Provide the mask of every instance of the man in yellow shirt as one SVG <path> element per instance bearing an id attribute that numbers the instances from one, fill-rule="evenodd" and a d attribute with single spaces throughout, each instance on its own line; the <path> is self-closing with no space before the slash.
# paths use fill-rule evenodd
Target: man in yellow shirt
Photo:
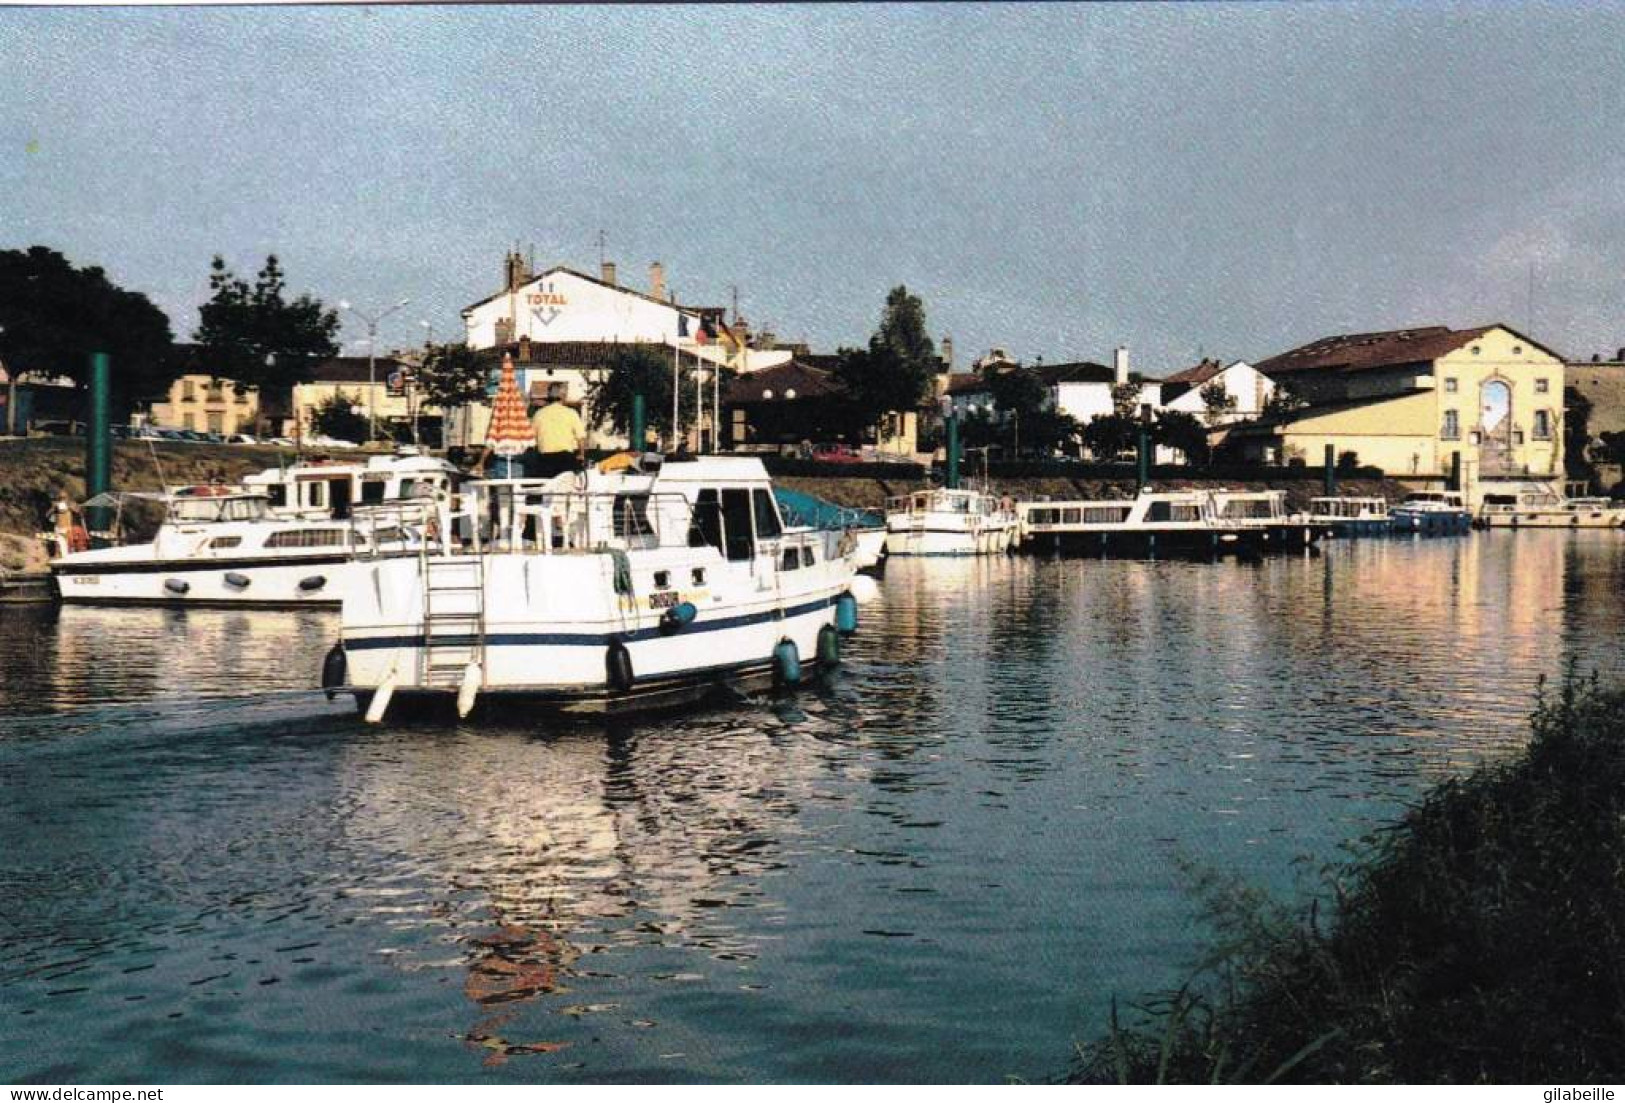
<path id="1" fill-rule="evenodd" d="M 580 471 L 584 463 L 586 444 L 586 430 L 580 414 L 564 402 L 565 385 L 555 381 L 548 388 L 546 404 L 532 418 L 538 456 L 535 461 L 534 477 L 545 478 L 567 471 Z"/>

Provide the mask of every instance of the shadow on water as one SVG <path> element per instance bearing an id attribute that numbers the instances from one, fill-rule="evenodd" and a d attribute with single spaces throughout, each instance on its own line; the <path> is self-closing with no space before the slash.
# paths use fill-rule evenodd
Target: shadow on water
<path id="1" fill-rule="evenodd" d="M 1055 1070 L 1075 1037 L 1096 1036 L 1112 993 L 1139 993 L 1179 976 L 1199 940 L 1180 859 L 1288 890 L 1296 857 L 1326 858 L 1435 780 L 1516 745 L 1537 675 L 1556 673 L 1569 655 L 1619 676 L 1621 544 L 1569 534 L 1487 534 L 1462 541 L 1358 542 L 1257 564 L 1003 559 L 894 562 L 840 670 L 823 685 L 644 718 L 564 724 L 519 713 L 480 723 L 360 724 L 352 704 L 310 690 L 337 626 L 333 615 L 149 610 L 0 611 L 0 1066 L 26 1080 L 992 1080 Z"/>

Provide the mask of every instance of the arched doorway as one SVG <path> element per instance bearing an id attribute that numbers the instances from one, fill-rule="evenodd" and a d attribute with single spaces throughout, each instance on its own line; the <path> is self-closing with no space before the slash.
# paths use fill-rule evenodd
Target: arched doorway
<path id="1" fill-rule="evenodd" d="M 1501 379 L 1489 379 L 1480 387 L 1479 441 L 1480 470 L 1485 475 L 1508 474 L 1515 470 L 1513 451 L 1512 389 L 1509 383 Z"/>

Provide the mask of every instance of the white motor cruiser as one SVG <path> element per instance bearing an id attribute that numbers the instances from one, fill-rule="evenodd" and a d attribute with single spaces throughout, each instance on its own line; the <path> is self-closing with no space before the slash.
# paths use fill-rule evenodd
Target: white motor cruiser
<path id="1" fill-rule="evenodd" d="M 122 509 L 132 501 L 157 502 L 164 508 L 164 517 L 152 541 L 72 552 L 49 562 L 62 600 L 72 604 L 139 604 L 265 606 L 338 606 L 356 558 L 415 552 L 432 520 L 433 502 L 418 501 L 357 511 L 345 521 L 274 518 L 264 493 L 214 485 L 180 487 L 161 493 L 106 494 L 86 502 L 86 508 Z"/>
<path id="2" fill-rule="evenodd" d="M 856 627 L 854 547 L 841 533 L 784 525 L 763 465 L 755 458 L 712 457 L 672 461 L 646 455 L 613 470 L 612 463 L 543 480 L 474 481 L 442 509 L 439 543 L 418 556 L 369 562 L 343 604 L 341 639 L 327 658 L 321 681 L 330 693 L 349 690 L 375 722 L 397 695 L 455 700 L 460 714 L 491 698 L 517 699 L 562 711 L 616 711 L 693 700 L 721 686 L 797 683 L 808 669 L 837 663 L 841 633 Z"/>
<path id="3" fill-rule="evenodd" d="M 934 488 L 892 498 L 887 504 L 885 551 L 892 556 L 974 555 L 1000 554 L 1009 550 L 1017 532 L 1018 520 L 1013 502 L 980 490 Z"/>
<path id="4" fill-rule="evenodd" d="M 452 492 L 462 477 L 460 470 L 444 460 L 422 454 L 412 448 L 405 448 L 394 454 L 342 460 L 306 460 L 286 467 L 270 468 L 243 478 L 244 486 L 264 493 L 274 516 L 344 520 L 356 506 L 373 506 Z"/>
<path id="5" fill-rule="evenodd" d="M 1479 521 L 1484 527 L 1531 528 L 1619 528 L 1625 525 L 1625 506 L 1606 497 L 1561 497 L 1548 491 L 1521 493 L 1507 501 L 1508 496 L 1486 495 L 1479 514 Z"/>

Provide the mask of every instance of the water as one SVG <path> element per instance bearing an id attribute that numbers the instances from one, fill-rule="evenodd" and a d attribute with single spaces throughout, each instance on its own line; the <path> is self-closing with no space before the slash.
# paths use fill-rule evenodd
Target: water
<path id="1" fill-rule="evenodd" d="M 54 1081 L 989 1081 L 1058 1073 L 1076 1040 L 1100 1034 L 1110 1001 L 1179 982 L 1202 943 L 1191 870 L 1231 873 L 1282 892 L 1431 783 L 1519 746 L 1537 675 L 1558 675 L 1569 658 L 1618 679 L 1625 540 L 1613 533 L 1487 533 L 1456 541 L 1351 543 L 1262 565 L 1011 560 L 894 562 L 839 675 L 819 689 L 621 726 L 361 727 L 349 705 L 309 691 L 337 625 L 328 613 L 0 610 L 0 1080 Z"/>

